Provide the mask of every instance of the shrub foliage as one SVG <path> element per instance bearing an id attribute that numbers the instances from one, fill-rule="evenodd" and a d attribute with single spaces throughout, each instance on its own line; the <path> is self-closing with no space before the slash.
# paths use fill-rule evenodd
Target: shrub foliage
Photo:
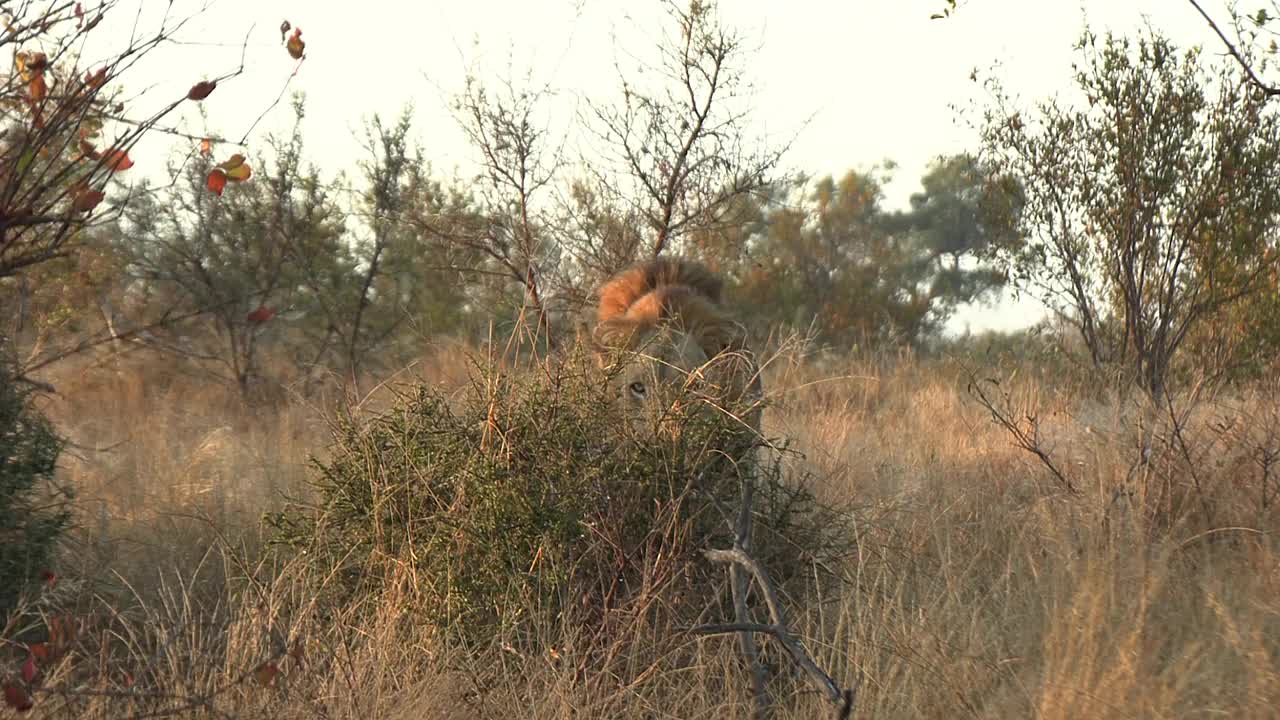
<path id="1" fill-rule="evenodd" d="M 13 609 L 26 585 L 48 569 L 58 540 L 70 522 L 69 490 L 54 485 L 54 473 L 63 443 L 50 424 L 31 404 L 31 388 L 18 379 L 12 364 L 8 359 L 0 359 L 0 617 L 6 616 Z"/>
<path id="2" fill-rule="evenodd" d="M 818 556 L 837 550 L 842 536 L 838 513 L 819 504 L 803 483 L 783 472 L 783 454 L 772 447 L 745 454 L 723 451 L 740 444 L 742 423 L 725 412 L 690 412 L 678 419 L 678 433 L 664 434 L 630 421 L 605 379 L 577 355 L 515 373 L 478 366 L 467 389 L 453 399 L 424 384 L 402 394 L 393 408 L 366 422 L 346 414 L 335 423 L 331 459 L 317 463 L 316 504 L 292 507 L 269 518 L 283 543 L 308 552 L 340 581 L 329 586 L 350 597 L 411 578 L 409 611 L 456 641 L 485 644 L 499 637 L 516 644 L 532 639 L 529 617 L 555 617 L 596 637 L 615 636 L 619 621 L 686 625 L 731 613 L 723 566 L 713 566 L 701 556 L 704 549 L 730 546 L 743 481 L 755 483 L 755 552 L 784 592 L 799 590 Z"/>

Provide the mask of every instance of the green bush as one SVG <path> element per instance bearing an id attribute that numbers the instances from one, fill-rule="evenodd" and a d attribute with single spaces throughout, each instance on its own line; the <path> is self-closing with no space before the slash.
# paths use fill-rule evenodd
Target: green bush
<path id="1" fill-rule="evenodd" d="M 598 373 L 576 356 L 515 374 L 479 369 L 468 387 L 454 399 L 426 385 L 401 396 L 393 409 L 365 422 L 346 415 L 335 424 L 331 459 L 317 463 L 316 503 L 268 516 L 280 541 L 302 551 L 348 600 L 409 585 L 406 613 L 465 643 L 487 643 L 498 637 L 517 644 L 533 635 L 538 618 L 589 630 L 625 619 L 685 626 L 710 617 L 727 618 L 730 606 L 724 568 L 710 565 L 701 551 L 732 546 L 731 524 L 739 503 L 742 472 L 756 479 L 754 551 L 785 591 L 813 576 L 814 558 L 848 543 L 837 514 L 819 505 L 801 482 L 784 482 L 780 452 L 762 449 L 755 461 L 720 450 L 741 444 L 741 423 L 720 413 L 696 412 L 680 419 L 680 432 L 666 436 L 632 425 Z"/>
<path id="2" fill-rule="evenodd" d="M 0 359 L 0 616 L 7 616 L 14 608 L 25 586 L 48 569 L 58 540 L 70 522 L 69 491 L 54 485 L 54 472 L 63 444 L 47 420 L 30 405 L 31 388 L 15 378 L 12 362 Z"/>

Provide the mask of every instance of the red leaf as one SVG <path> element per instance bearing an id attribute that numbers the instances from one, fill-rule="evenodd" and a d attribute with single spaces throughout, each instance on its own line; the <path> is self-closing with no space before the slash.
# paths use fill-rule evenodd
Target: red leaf
<path id="1" fill-rule="evenodd" d="M 105 162 L 105 166 L 113 172 L 119 172 L 127 170 L 133 166 L 133 162 L 125 151 L 119 150 L 110 150 L 104 154 Z"/>
<path id="2" fill-rule="evenodd" d="M 216 87 L 216 81 L 202 81 L 192 86 L 188 93 L 188 99 L 195 101 L 199 101 L 205 99 Z"/>
<path id="3" fill-rule="evenodd" d="M 41 642 L 32 644 L 28 647 L 32 657 L 42 662 L 49 660 L 50 654 L 49 644 Z"/>
<path id="4" fill-rule="evenodd" d="M 32 699 L 24 687 L 14 684 L 6 684 L 3 688 L 5 703 L 19 712 L 23 712 L 30 709 L 33 705 Z"/>
<path id="5" fill-rule="evenodd" d="M 201 141 L 200 148 L 200 154 L 206 156 L 210 155 L 212 146 L 211 140 L 208 138 L 206 138 Z"/>
<path id="6" fill-rule="evenodd" d="M 84 13 L 82 5 L 80 2 L 77 2 L 74 9 L 74 13 L 77 20 L 77 29 L 83 26 Z"/>
<path id="7" fill-rule="evenodd" d="M 285 42 L 286 34 L 291 29 L 291 25 L 288 20 L 284 20 L 280 26 L 281 42 Z"/>
<path id="8" fill-rule="evenodd" d="M 105 198 L 105 194 L 101 191 L 86 189 L 79 192 L 73 200 L 72 206 L 76 211 L 85 212 L 91 211 Z"/>
<path id="9" fill-rule="evenodd" d="M 305 43 L 301 38 L 301 28 L 295 28 L 293 33 L 289 38 L 286 44 L 287 52 L 295 59 L 302 59 L 305 47 Z"/>
<path id="10" fill-rule="evenodd" d="M 227 177 L 223 170 L 215 168 L 209 175 L 207 179 L 207 188 L 220 196 L 227 183 Z"/>
<path id="11" fill-rule="evenodd" d="M 124 687 L 128 688 L 133 686 L 135 681 L 131 673 L 127 671 L 122 671 L 122 682 Z"/>
<path id="12" fill-rule="evenodd" d="M 264 305 L 260 305 L 259 307 L 252 311 L 246 316 L 246 320 L 252 323 L 259 324 L 270 320 L 276 313 L 276 311 Z"/>
<path id="13" fill-rule="evenodd" d="M 272 662 L 266 662 L 255 669 L 254 674 L 256 680 L 261 686 L 265 687 L 270 685 L 278 673 L 278 667 Z"/>
<path id="14" fill-rule="evenodd" d="M 33 681 L 37 673 L 37 668 L 35 663 L 35 659 L 33 655 L 29 655 L 27 659 L 22 665 L 20 670 L 22 679 L 28 684 Z"/>
<path id="15" fill-rule="evenodd" d="M 41 578 L 48 588 L 52 588 L 57 584 L 57 575 L 48 569 L 41 572 Z"/>

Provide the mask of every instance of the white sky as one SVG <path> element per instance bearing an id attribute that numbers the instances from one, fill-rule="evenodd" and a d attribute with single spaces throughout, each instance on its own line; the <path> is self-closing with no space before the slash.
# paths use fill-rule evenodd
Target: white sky
<path id="1" fill-rule="evenodd" d="M 459 90 L 468 63 L 477 63 L 484 78 L 504 74 L 509 57 L 518 79 L 526 72 L 560 92 L 553 119 L 568 124 L 580 97 L 607 97 L 616 90 L 614 36 L 631 53 L 643 56 L 662 29 L 658 3 L 647 0 L 431 0 L 421 1 L 213 0 L 209 8 L 178 36 L 189 44 L 165 47 L 132 72 L 133 92 L 147 89 L 140 109 L 183 94 L 192 83 L 237 67 L 242 39 L 249 35 L 245 74 L 222 85 L 204 103 L 211 131 L 237 141 L 275 98 L 295 63 L 281 46 L 278 29 L 284 18 L 302 29 L 308 55 L 289 88 L 306 92 L 308 116 L 304 127 L 309 157 L 327 176 L 360 158 L 360 145 L 352 133 L 375 112 L 394 119 L 407 101 L 415 104 L 416 136 L 439 173 L 467 166 L 470 152 L 443 104 L 443 93 Z M 1073 44 L 1086 17 L 1095 31 L 1135 32 L 1146 18 L 1180 44 L 1202 43 L 1215 54 L 1221 49 L 1200 16 L 1183 0 L 970 0 L 949 20 L 929 20 L 945 0 L 721 0 L 722 14 L 758 45 L 748 70 L 758 90 L 755 117 L 760 133 L 787 138 L 808 120 L 785 162 L 812 174 L 840 173 L 891 158 L 900 166 L 886 193 L 889 206 L 904 205 L 931 157 L 972 148 L 975 136 L 950 107 L 980 98 L 981 88 L 969 80 L 970 71 L 1001 63 L 997 72 L 1007 86 L 1029 101 L 1068 89 Z M 1035 304 L 1005 302 L 994 308 L 965 308 L 952 327 L 1007 328 L 1026 324 L 1039 314 Z M 127 0 L 97 35 L 102 41 L 123 38 L 140 6 L 142 29 L 153 31 L 169 0 Z M 136 176 L 160 174 L 174 139 L 156 135 L 133 152 Z M 247 142 L 250 165 L 266 131 L 287 126 L 291 119 L 287 97 L 260 122 Z M 206 132 L 192 104 L 174 123 L 194 135 Z M 174 0 L 170 14 L 180 18 L 199 8 L 193 0 Z M 1222 13 L 1222 0 L 1210 0 L 1207 7 Z"/>

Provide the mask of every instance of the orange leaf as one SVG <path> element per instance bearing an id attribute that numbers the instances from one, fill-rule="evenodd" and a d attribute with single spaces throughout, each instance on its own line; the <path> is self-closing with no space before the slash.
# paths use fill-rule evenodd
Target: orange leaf
<path id="1" fill-rule="evenodd" d="M 76 195 L 73 201 L 73 208 L 78 211 L 85 212 L 91 211 L 106 197 L 103 192 L 90 189 L 85 189 Z M 51 639 L 56 637 L 56 632 L 51 630 Z M 54 638 L 53 642 L 58 642 Z"/>
<path id="2" fill-rule="evenodd" d="M 293 33 L 289 38 L 286 44 L 287 52 L 295 59 L 302 59 L 305 47 L 305 43 L 301 38 L 301 28 L 295 28 Z"/>
<path id="3" fill-rule="evenodd" d="M 278 673 L 278 667 L 272 662 L 266 662 L 255 669 L 254 674 L 256 680 L 261 686 L 265 687 L 270 685 Z"/>
<path id="4" fill-rule="evenodd" d="M 119 172 L 127 170 L 133 166 L 133 162 L 125 151 L 119 150 L 110 150 L 104 154 L 105 166 L 113 172 Z"/>
<path id="5" fill-rule="evenodd" d="M 227 182 L 227 175 L 220 169 L 215 168 L 209 175 L 207 179 L 207 186 L 209 190 L 219 195 L 221 195 Z"/>
<path id="6" fill-rule="evenodd" d="M 199 101 L 205 99 L 216 87 L 216 81 L 202 81 L 192 86 L 188 93 L 188 99 L 195 101 Z"/>
<path id="7" fill-rule="evenodd" d="M 29 91 L 31 98 L 34 102 L 41 102 L 47 95 L 47 85 L 42 72 L 34 75 L 29 84 Z"/>
<path id="8" fill-rule="evenodd" d="M 245 156 L 238 153 L 232 155 L 229 159 L 217 165 L 217 167 L 226 170 L 231 170 L 245 163 Z"/>
<path id="9" fill-rule="evenodd" d="M 56 616 L 51 619 L 49 626 L 49 643 L 57 647 L 60 643 L 63 629 L 61 616 Z M 93 192 L 86 188 L 81 191 L 82 195 L 88 192 Z"/>
<path id="10" fill-rule="evenodd" d="M 208 138 L 206 138 L 201 141 L 200 148 L 200 154 L 206 156 L 210 155 L 212 146 L 211 140 Z"/>
<path id="11" fill-rule="evenodd" d="M 246 180 L 250 177 L 251 169 L 249 165 L 245 164 L 240 164 L 233 168 L 226 171 L 227 178 L 232 181 L 239 182 Z"/>
<path id="12" fill-rule="evenodd" d="M 106 78 L 107 66 L 102 66 L 98 70 L 91 72 L 86 71 L 84 79 L 84 83 L 91 88 L 96 89 L 104 84 Z"/>
<path id="13" fill-rule="evenodd" d="M 27 660 L 21 665 L 21 676 L 26 683 L 31 683 L 34 679 L 37 673 L 37 669 L 33 655 L 27 657 Z"/>
<path id="14" fill-rule="evenodd" d="M 223 170 L 227 179 L 232 181 L 239 182 L 248 179 L 251 173 L 250 165 L 245 164 L 245 157 L 241 154 L 237 153 L 227 160 L 215 167 Z"/>
<path id="15" fill-rule="evenodd" d="M 16 684 L 6 684 L 3 688 L 5 703 L 19 712 L 23 712 L 30 709 L 33 705 L 32 699 L 24 688 Z"/>
<path id="16" fill-rule="evenodd" d="M 53 617 L 49 629 L 49 642 L 51 646 L 51 651 L 54 656 L 59 656 L 68 650 L 78 634 L 79 625 L 68 613 Z M 103 195 L 99 191 L 96 195 Z"/>
<path id="17" fill-rule="evenodd" d="M 22 77 L 24 81 L 29 82 L 36 76 L 42 74 L 48 65 L 47 56 L 42 52 L 30 52 L 21 51 L 15 54 L 15 65 Z"/>
<path id="18" fill-rule="evenodd" d="M 260 305 L 259 307 L 252 311 L 246 316 L 246 320 L 252 323 L 259 324 L 271 319 L 275 315 L 276 311 L 264 305 Z"/>

